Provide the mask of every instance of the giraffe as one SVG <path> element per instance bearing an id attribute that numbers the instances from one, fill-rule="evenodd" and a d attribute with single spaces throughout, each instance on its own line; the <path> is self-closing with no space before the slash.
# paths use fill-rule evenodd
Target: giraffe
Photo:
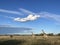
<path id="1" fill-rule="evenodd" d="M 32 37 L 34 37 L 34 35 L 32 31 L 31 34 L 32 32 Z"/>
<path id="2" fill-rule="evenodd" d="M 35 36 L 33 32 L 31 32 L 32 34 L 33 39 Z"/>
<path id="3" fill-rule="evenodd" d="M 48 38 L 47 34 L 43 31 L 45 30 L 42 30 L 43 36 L 44 38 Z"/>

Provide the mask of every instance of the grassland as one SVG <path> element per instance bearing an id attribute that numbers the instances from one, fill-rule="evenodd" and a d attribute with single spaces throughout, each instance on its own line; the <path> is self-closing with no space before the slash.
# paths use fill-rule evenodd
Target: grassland
<path id="1" fill-rule="evenodd" d="M 12 38 L 9 36 L 0 36 L 0 45 L 60 45 L 60 36 L 48 36 L 48 38 L 44 38 L 43 36 L 37 36 L 33 37 L 29 36 L 13 36 Z"/>

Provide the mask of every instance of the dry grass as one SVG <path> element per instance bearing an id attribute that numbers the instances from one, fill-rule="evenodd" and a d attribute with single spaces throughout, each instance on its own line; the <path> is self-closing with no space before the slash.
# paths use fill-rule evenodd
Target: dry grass
<path id="1" fill-rule="evenodd" d="M 13 36 L 12 38 L 9 36 L 0 36 L 0 45 L 60 45 L 60 36 L 50 36 L 47 38 L 43 38 L 43 36 L 37 36 L 33 38 L 34 37 L 28 36 Z"/>

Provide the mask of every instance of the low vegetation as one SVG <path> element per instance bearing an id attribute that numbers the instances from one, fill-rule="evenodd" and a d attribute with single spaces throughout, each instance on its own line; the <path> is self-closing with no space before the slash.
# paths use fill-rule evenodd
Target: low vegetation
<path id="1" fill-rule="evenodd" d="M 0 45 L 60 45 L 60 36 L 48 36 L 48 38 L 44 38 L 43 36 L 37 36 L 33 37 L 29 36 L 13 36 L 12 38 L 9 36 L 0 36 Z"/>

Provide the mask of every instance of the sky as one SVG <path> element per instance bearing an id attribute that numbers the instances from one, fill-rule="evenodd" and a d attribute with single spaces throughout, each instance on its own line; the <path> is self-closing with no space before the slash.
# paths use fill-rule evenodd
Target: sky
<path id="1" fill-rule="evenodd" d="M 60 33 L 60 0 L 0 0 L 0 34 L 14 34 L 27 33 L 28 34 L 32 32 L 35 33 L 42 33 L 41 29 L 42 30 L 43 30 L 47 33 Z"/>

